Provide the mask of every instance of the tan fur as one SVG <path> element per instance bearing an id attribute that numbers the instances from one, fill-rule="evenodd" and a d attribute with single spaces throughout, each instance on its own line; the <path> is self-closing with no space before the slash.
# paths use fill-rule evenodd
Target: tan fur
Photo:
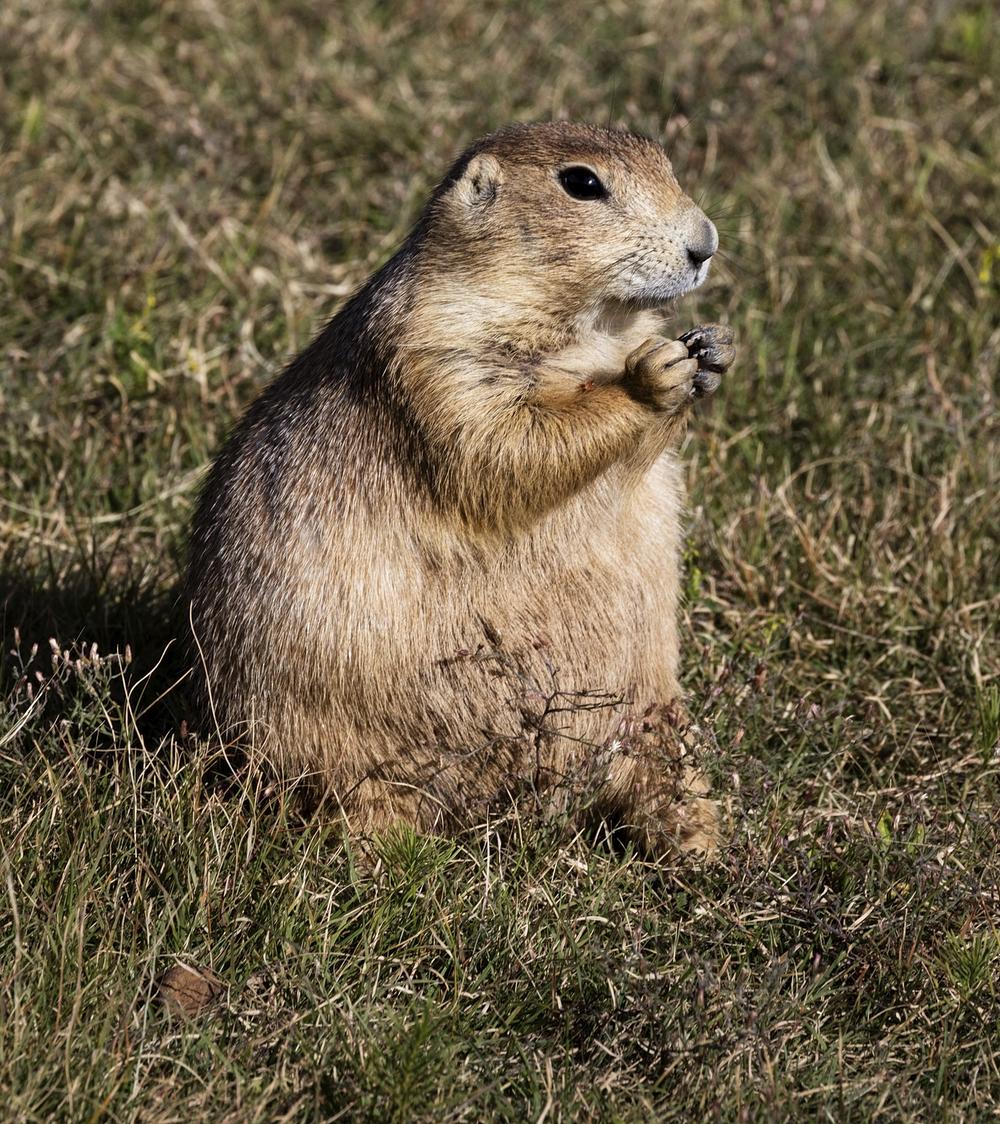
<path id="1" fill-rule="evenodd" d="M 369 834 L 399 820 L 428 831 L 468 822 L 523 785 L 549 792 L 561 778 L 587 778 L 599 810 L 617 813 L 650 849 L 712 848 L 717 823 L 701 777 L 679 762 L 678 579 L 683 494 L 674 446 L 693 396 L 715 386 L 685 345 L 660 340 L 656 309 L 704 279 L 686 249 L 715 231 L 680 189 L 658 144 L 631 135 L 564 123 L 504 129 L 471 146 L 440 185 L 407 242 L 253 405 L 213 466 L 193 528 L 188 593 L 205 710 L 228 736 L 252 740 L 285 775 L 307 777 L 345 812 L 353 831 Z M 604 200 L 571 199 L 556 176 L 570 164 L 591 167 L 610 191 Z M 729 337 L 716 329 L 715 370 L 732 361 Z M 614 697 L 604 706 L 589 691 Z"/>

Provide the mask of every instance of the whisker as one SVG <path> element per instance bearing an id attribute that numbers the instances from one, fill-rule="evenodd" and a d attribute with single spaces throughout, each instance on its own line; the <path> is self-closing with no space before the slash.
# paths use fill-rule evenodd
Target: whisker
<path id="1" fill-rule="evenodd" d="M 713 221 L 732 218 L 741 219 L 749 218 L 753 213 L 750 209 L 738 210 L 734 207 L 723 210 L 718 210 L 708 206 L 705 211 Z"/>
<path id="2" fill-rule="evenodd" d="M 718 251 L 714 257 L 718 259 L 720 268 L 724 268 L 743 278 L 748 278 L 758 282 L 764 280 L 764 275 L 761 271 L 753 269 L 723 251 Z"/>

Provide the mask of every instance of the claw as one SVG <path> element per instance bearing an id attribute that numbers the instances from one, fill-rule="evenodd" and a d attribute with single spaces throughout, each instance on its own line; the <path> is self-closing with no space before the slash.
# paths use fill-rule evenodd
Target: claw
<path id="1" fill-rule="evenodd" d="M 718 388 L 721 383 L 721 374 L 711 369 L 699 369 L 698 374 L 694 377 L 692 385 L 694 397 L 704 397 L 713 394 Z"/>
<path id="2" fill-rule="evenodd" d="M 698 360 L 700 370 L 724 373 L 732 363 L 735 357 L 735 350 L 732 344 L 733 334 L 731 329 L 724 325 L 711 324 L 695 327 L 677 338 L 687 347 L 689 356 Z"/>

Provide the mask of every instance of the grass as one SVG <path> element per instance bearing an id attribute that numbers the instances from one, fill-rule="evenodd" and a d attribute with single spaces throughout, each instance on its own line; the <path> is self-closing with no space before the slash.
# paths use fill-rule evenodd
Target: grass
<path id="1" fill-rule="evenodd" d="M 998 385 L 1000 361 L 1000 36 L 992 4 L 700 0 L 697 4 L 375 3 L 14 0 L 0 8 L 0 700 L 0 1105 L 12 1120 L 976 1120 L 995 1114 L 1000 1094 L 1000 603 Z M 686 448 L 692 486 L 683 657 L 691 706 L 709 740 L 717 790 L 729 803 L 733 838 L 716 866 L 654 867 L 540 821 L 445 842 L 402 835 L 384 841 L 381 867 L 365 872 L 328 829 L 290 820 L 280 804 L 253 790 L 226 794 L 205 783 L 214 747 L 188 744 L 175 603 L 186 526 L 204 465 L 246 402 L 399 240 L 449 157 L 470 138 L 506 120 L 556 116 L 622 122 L 665 139 L 683 182 L 719 221 L 724 252 L 709 284 L 677 309 L 678 329 L 713 318 L 735 326 L 741 358 Z M 210 967 L 229 985 L 223 1003 L 202 1019 L 172 1021 L 153 999 L 155 978 L 178 960 Z"/>

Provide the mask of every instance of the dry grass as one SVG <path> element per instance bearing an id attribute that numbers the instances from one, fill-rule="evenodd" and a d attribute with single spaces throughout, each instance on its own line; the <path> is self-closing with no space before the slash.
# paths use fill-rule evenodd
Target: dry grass
<path id="1" fill-rule="evenodd" d="M 10 1119 L 823 1119 L 983 1119 L 1000 1097 L 1000 644 L 1000 446 L 996 416 L 1000 351 L 1000 36 L 990 3 L 643 3 L 330 4 L 200 0 L 13 3 L 0 8 L 0 614 L 5 652 L 0 697 L 0 1102 Z M 249 792 L 223 799 L 202 783 L 211 747 L 186 752 L 176 732 L 185 711 L 173 605 L 187 521 L 202 468 L 242 406 L 402 236 L 435 177 L 467 139 L 505 120 L 556 116 L 619 121 L 666 139 L 682 180 L 719 221 L 725 254 L 709 285 L 677 310 L 678 325 L 725 319 L 738 330 L 742 358 L 688 446 L 692 488 L 685 663 L 692 704 L 712 744 L 717 786 L 732 801 L 733 841 L 718 867 L 654 870 L 605 846 L 562 842 L 557 823 L 445 842 L 387 839 L 379 873 L 359 874 L 342 843 Z M 215 1015 L 180 1025 L 147 1004 L 154 977 L 181 957 L 213 968 L 231 987 Z"/>

